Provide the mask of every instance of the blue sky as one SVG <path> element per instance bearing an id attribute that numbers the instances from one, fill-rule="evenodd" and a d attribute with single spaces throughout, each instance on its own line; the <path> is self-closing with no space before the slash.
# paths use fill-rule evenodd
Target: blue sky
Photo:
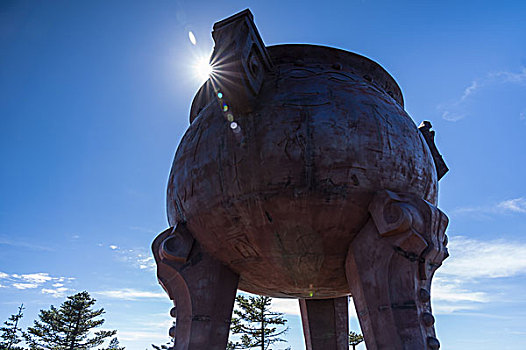
<path id="1" fill-rule="evenodd" d="M 395 77 L 405 95 L 406 109 L 417 123 L 430 119 L 437 133 L 436 142 L 451 170 L 440 182 L 440 208 L 449 215 L 450 257 L 436 275 L 433 290 L 433 305 L 437 320 L 437 332 L 444 349 L 526 349 L 526 152 L 526 3 L 521 1 L 343 1 L 339 2 L 229 1 L 1 1 L 0 8 L 0 199 L 0 322 L 15 312 L 20 302 L 26 305 L 25 325 L 29 325 L 40 309 L 60 304 L 66 295 L 87 289 L 106 310 L 106 327 L 119 330 L 118 337 L 129 350 L 143 350 L 151 343 L 167 341 L 170 303 L 156 282 L 149 246 L 154 237 L 168 226 L 165 217 L 165 186 L 176 146 L 187 127 L 190 102 L 202 82 L 191 71 L 198 57 L 208 57 L 213 47 L 210 31 L 213 23 L 248 7 L 255 14 L 255 21 L 266 44 L 293 43 L 322 44 L 356 52 L 377 61 Z M 296 302 L 278 300 L 275 307 L 288 313 L 291 328 L 288 337 L 293 350 L 304 349 Z M 188 31 L 195 33 L 196 46 L 189 41 Z M 351 319 L 352 329 L 359 330 L 356 318 Z"/>

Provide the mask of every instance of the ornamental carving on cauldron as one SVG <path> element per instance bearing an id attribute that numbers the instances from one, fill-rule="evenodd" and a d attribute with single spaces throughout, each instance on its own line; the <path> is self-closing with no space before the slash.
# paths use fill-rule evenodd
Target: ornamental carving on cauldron
<path id="1" fill-rule="evenodd" d="M 348 297 L 353 297 L 367 349 L 439 349 L 430 302 L 430 287 L 433 274 L 448 255 L 445 231 L 449 219 L 437 208 L 437 182 L 448 170 L 434 144 L 434 134 L 428 121 L 418 128 L 405 110 L 401 91 L 394 79 L 378 64 L 365 57 L 335 48 L 302 44 L 265 46 L 255 26 L 250 11 L 246 10 L 213 25 L 215 47 L 210 61 L 214 71 L 195 96 L 191 109 L 190 124 L 177 149 L 168 184 L 167 209 L 170 228 L 161 233 L 153 243 L 158 279 L 175 305 L 172 315 L 177 317 L 176 325 L 169 333 L 176 338 L 175 350 L 225 350 L 231 316 L 237 289 L 257 294 L 299 300 L 306 345 L 309 350 L 348 350 Z"/>

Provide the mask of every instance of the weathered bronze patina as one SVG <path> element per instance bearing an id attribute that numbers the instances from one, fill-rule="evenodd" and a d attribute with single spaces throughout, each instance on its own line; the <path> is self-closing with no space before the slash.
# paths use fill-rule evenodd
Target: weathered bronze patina
<path id="1" fill-rule="evenodd" d="M 427 121 L 419 130 L 404 109 L 401 91 L 392 77 L 376 63 L 360 55 L 333 48 L 309 45 L 282 45 L 266 47 L 259 36 L 251 12 L 247 10 L 215 24 L 213 34 L 216 45 L 211 60 L 214 72 L 197 94 L 191 108 L 190 125 L 176 152 L 168 185 L 167 205 L 170 228 L 158 236 L 153 244 L 160 282 L 176 305 L 177 325 L 170 333 L 176 337 L 176 350 L 225 349 L 236 289 L 269 296 L 299 299 L 307 348 L 314 350 L 348 349 L 348 296 L 352 294 L 368 349 L 438 349 L 429 297 L 431 277 L 447 256 L 445 229 L 449 220 L 437 207 L 437 180 L 448 170 L 434 144 L 434 134 Z"/>

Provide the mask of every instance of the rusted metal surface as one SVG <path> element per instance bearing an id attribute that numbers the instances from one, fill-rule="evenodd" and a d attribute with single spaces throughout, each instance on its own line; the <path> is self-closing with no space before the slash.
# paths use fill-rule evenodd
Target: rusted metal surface
<path id="1" fill-rule="evenodd" d="M 253 113 L 236 114 L 235 99 L 225 92 L 223 99 L 232 110 L 241 131 L 235 133 L 225 119 L 217 99 L 206 105 L 189 127 L 176 153 L 169 184 L 168 206 L 170 225 L 185 219 L 189 229 L 206 250 L 241 276 L 240 288 L 252 292 L 281 297 L 339 297 L 350 293 L 342 267 L 349 243 L 367 220 L 367 206 L 377 189 L 415 193 L 431 202 L 436 203 L 436 175 L 431 154 L 414 123 L 395 99 L 363 77 L 368 75 L 395 84 L 381 68 L 367 59 L 335 49 L 305 45 L 284 45 L 267 48 L 276 67 L 264 83 Z M 337 61 L 340 69 L 332 68 Z"/>
<path id="2" fill-rule="evenodd" d="M 330 299 L 300 299 L 300 308 L 306 346 L 306 350 L 324 349 L 345 350 L 349 350 L 349 326 L 348 303 L 348 296 Z"/>
<path id="3" fill-rule="evenodd" d="M 169 335 L 175 338 L 175 350 L 225 350 L 227 343 L 230 323 L 239 276 L 205 252 L 196 241 L 187 235 L 187 230 L 183 223 L 174 228 L 168 229 L 159 235 L 152 244 L 153 253 L 157 266 L 157 274 L 159 282 L 163 287 L 174 304 L 174 308 L 169 313 L 176 318 L 176 326 L 170 329 Z M 189 250 L 166 250 L 171 244 L 180 242 Z"/>
<path id="4" fill-rule="evenodd" d="M 438 349 L 439 343 L 435 336 L 434 323 L 430 301 L 431 278 L 436 270 L 448 256 L 445 232 L 448 222 L 447 217 L 435 206 L 413 194 L 398 194 L 384 190 L 377 193 L 369 205 L 370 218 L 349 247 L 346 264 L 347 277 L 368 350 L 391 349 Z"/>
<path id="5" fill-rule="evenodd" d="M 333 48 L 310 45 L 282 45 L 265 47 L 252 21 L 252 15 L 246 11 L 214 25 L 215 50 L 212 56 L 215 72 L 199 91 L 192 104 L 189 127 L 176 152 L 168 185 L 167 209 L 170 226 L 181 228 L 179 233 L 159 246 L 156 257 L 158 264 L 188 264 L 194 244 L 208 257 L 210 266 L 222 266 L 240 278 L 238 288 L 257 294 L 304 299 L 302 311 L 307 315 L 309 300 L 328 299 L 335 301 L 356 293 L 362 296 L 354 301 L 368 315 L 367 307 L 376 307 L 368 296 L 381 294 L 390 301 L 377 307 L 393 307 L 410 300 L 397 300 L 397 288 L 428 288 L 434 269 L 429 269 L 426 258 L 437 249 L 443 252 L 442 232 L 435 227 L 446 228 L 440 215 L 417 214 L 426 202 L 431 213 L 437 213 L 437 168 L 443 176 L 443 167 L 435 165 L 438 152 L 432 140 L 424 138 L 409 115 L 404 111 L 402 94 L 394 79 L 378 64 L 360 55 Z M 360 316 L 368 348 L 373 349 L 378 325 L 403 319 L 398 311 L 369 325 L 366 316 Z M 396 327 L 391 325 L 400 338 L 395 349 L 405 349 L 405 332 L 416 333 L 414 325 Z M 360 282 L 368 273 L 387 275 L 365 288 Z M 398 267 L 423 283 L 406 280 L 396 285 Z M 372 271 L 365 263 L 369 258 L 359 253 L 383 255 Z M 402 204 L 381 210 L 381 199 L 386 196 Z M 418 232 L 423 239 L 395 239 L 390 236 L 404 237 L 406 230 Z M 393 249 L 417 256 L 409 266 Z M 205 271 L 188 267 L 187 275 L 202 273 L 201 278 L 216 278 Z M 341 342 L 333 341 L 335 348 L 312 345 L 312 349 L 337 349 Z M 410 315 L 418 320 L 422 307 Z M 421 331 L 420 337 L 431 337 L 434 333 Z M 431 260 L 436 268 L 442 261 L 436 257 Z M 395 219 L 407 217 L 399 226 Z M 202 349 L 181 346 L 176 349 Z M 431 317 L 422 316 L 426 325 Z M 172 268 L 172 273 L 181 274 L 180 270 Z"/>

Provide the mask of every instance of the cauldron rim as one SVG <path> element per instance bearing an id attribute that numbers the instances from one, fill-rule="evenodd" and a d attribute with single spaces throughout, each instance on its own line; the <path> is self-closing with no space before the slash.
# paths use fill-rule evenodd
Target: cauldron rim
<path id="1" fill-rule="evenodd" d="M 265 46 L 273 62 L 276 66 L 287 64 L 301 64 L 298 60 L 308 65 L 312 64 L 321 63 L 332 65 L 335 70 L 348 71 L 352 71 L 362 77 L 365 81 L 388 94 L 404 109 L 403 94 L 397 82 L 389 72 L 379 64 L 371 59 L 365 56 L 339 48 L 327 46 L 311 44 L 279 44 L 267 46 Z M 204 106 L 210 102 L 214 95 L 212 86 L 209 78 L 199 89 L 195 95 L 190 110 L 190 123 L 192 123 Z"/>
<path id="2" fill-rule="evenodd" d="M 369 75 L 371 83 L 386 92 L 392 91 L 392 96 L 404 109 L 404 103 L 402 91 L 395 79 L 388 71 L 375 61 L 365 56 L 349 51 L 335 47 L 312 44 L 279 44 L 275 45 L 265 46 L 275 64 L 281 64 L 294 62 L 299 56 L 306 63 L 311 60 L 314 60 L 321 57 L 326 58 L 330 55 L 334 56 L 335 60 L 332 64 L 346 64 L 357 70 L 362 76 Z"/>

